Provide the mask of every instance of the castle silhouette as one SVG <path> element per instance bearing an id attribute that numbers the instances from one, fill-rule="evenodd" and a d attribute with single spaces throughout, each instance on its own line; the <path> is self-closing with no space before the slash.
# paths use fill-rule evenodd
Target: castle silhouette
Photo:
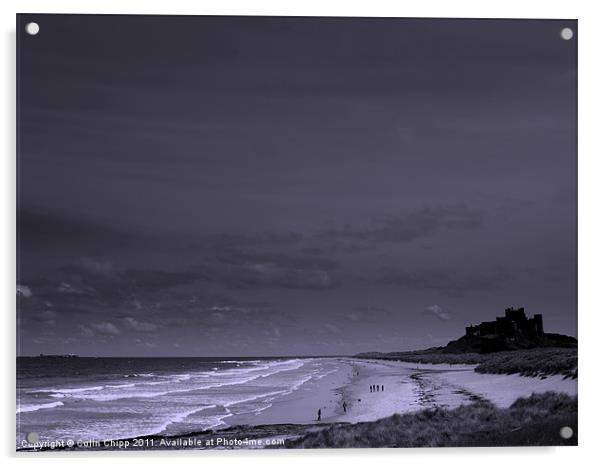
<path id="1" fill-rule="evenodd" d="M 543 325 L 543 319 L 541 314 L 534 314 L 532 318 L 527 318 L 523 307 L 516 309 L 512 307 L 505 310 L 505 316 L 501 317 L 497 317 L 495 321 L 482 322 L 481 324 L 467 326 L 465 336 L 470 337 L 476 337 L 499 336 L 510 338 L 518 336 L 525 336 L 531 338 L 540 338 L 544 336 Z"/>
<path id="2" fill-rule="evenodd" d="M 495 321 L 488 321 L 465 327 L 465 334 L 459 338 L 451 341 L 446 346 L 434 347 L 417 351 L 386 353 L 393 358 L 400 355 L 441 354 L 488 353 L 503 351 L 524 350 L 538 348 L 576 348 L 578 343 L 576 337 L 554 333 L 544 333 L 542 314 L 534 314 L 532 318 L 528 318 L 523 307 L 516 309 L 512 307 L 505 309 L 504 317 L 497 317 Z M 382 357 L 382 353 L 373 353 L 362 353 L 358 356 L 367 357 Z"/>

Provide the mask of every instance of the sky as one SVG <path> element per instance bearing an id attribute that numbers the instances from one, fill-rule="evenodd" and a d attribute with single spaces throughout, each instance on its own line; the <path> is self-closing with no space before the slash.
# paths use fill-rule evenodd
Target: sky
<path id="1" fill-rule="evenodd" d="M 562 40 L 560 30 L 578 27 L 574 20 L 503 20 L 33 15 L 18 16 L 18 355 L 69 353 L 92 356 L 249 356 L 354 354 L 365 351 L 398 351 L 440 346 L 464 334 L 465 326 L 496 318 L 510 305 L 543 314 L 544 331 L 576 336 L 577 306 L 576 39 Z M 25 23 L 39 22 L 39 35 L 24 34 Z"/>

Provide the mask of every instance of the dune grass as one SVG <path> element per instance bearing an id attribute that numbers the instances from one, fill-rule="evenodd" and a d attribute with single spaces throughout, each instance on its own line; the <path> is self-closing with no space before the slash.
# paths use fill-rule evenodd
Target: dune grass
<path id="1" fill-rule="evenodd" d="M 284 448 L 313 448 L 404 447 L 531 446 L 577 445 L 577 398 L 551 392 L 528 397 L 519 399 L 510 407 L 505 409 L 497 408 L 489 402 L 479 402 L 449 410 L 440 408 L 425 410 L 415 413 L 396 415 L 373 422 L 344 425 L 335 425 L 320 431 L 310 433 L 298 439 L 287 441 Z M 560 429 L 565 426 L 571 427 L 575 433 L 571 439 L 563 439 L 560 435 Z"/>
<path id="2" fill-rule="evenodd" d="M 577 378 L 577 348 L 538 348 L 526 350 L 504 351 L 483 354 L 479 353 L 448 353 L 432 350 L 390 353 L 371 353 L 360 356 L 376 359 L 385 359 L 426 364 L 477 364 L 475 371 L 481 373 L 512 374 L 519 374 L 525 376 L 536 376 L 543 377 L 551 375 L 560 374 L 566 377 Z"/>
<path id="3" fill-rule="evenodd" d="M 516 351 L 495 353 L 491 355 L 476 367 L 475 371 L 481 373 L 514 374 L 519 374 L 524 376 L 543 377 L 549 375 L 562 374 L 564 377 L 577 378 L 577 350 L 572 348 L 561 348 L 551 349 L 547 348 L 545 349 Z"/>

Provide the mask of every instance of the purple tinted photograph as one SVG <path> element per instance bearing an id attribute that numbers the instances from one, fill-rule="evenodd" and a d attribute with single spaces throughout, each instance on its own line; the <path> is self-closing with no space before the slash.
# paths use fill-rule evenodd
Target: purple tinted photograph
<path id="1" fill-rule="evenodd" d="M 16 451 L 63 451 L 569 446 L 577 444 L 577 20 L 26 14 L 17 14 L 17 248 Z"/>

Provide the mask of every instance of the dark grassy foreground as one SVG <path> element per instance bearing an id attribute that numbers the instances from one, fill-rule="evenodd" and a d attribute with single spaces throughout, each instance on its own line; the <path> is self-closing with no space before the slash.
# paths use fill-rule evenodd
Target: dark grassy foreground
<path id="1" fill-rule="evenodd" d="M 567 377 L 577 378 L 577 348 L 538 348 L 526 350 L 504 351 L 492 353 L 452 353 L 442 352 L 437 349 L 430 349 L 422 351 L 387 353 L 365 353 L 357 356 L 364 358 L 396 360 L 407 362 L 433 364 L 478 364 L 474 371 L 482 373 L 511 374 L 518 374 L 526 376 L 545 376 L 559 374 Z"/>
<path id="2" fill-rule="evenodd" d="M 284 448 L 345 448 L 368 447 L 471 447 L 494 446 L 540 446 L 577 445 L 577 399 L 563 394 L 549 392 L 517 400 L 510 408 L 501 409 L 488 402 L 479 402 L 450 410 L 440 408 L 401 415 L 396 415 L 373 422 L 344 425 L 335 425 L 320 431 L 307 434 L 301 438 L 287 441 Z M 571 439 L 565 440 L 559 435 L 560 429 L 565 426 L 571 427 L 575 433 Z"/>

